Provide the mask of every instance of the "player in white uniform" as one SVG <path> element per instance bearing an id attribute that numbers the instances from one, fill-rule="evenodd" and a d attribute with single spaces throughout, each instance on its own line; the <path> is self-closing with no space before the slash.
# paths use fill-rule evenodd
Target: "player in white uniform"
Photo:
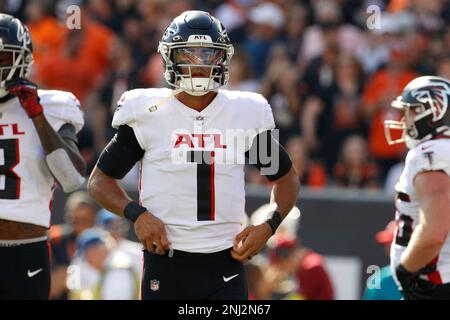
<path id="1" fill-rule="evenodd" d="M 262 96 L 256 93 L 219 90 L 228 81 L 228 65 L 234 51 L 224 28 L 217 19 L 202 11 L 187 11 L 176 18 L 166 30 L 158 50 L 165 64 L 165 79 L 178 90 L 162 89 L 142 89 L 126 92 L 120 100 L 112 124 L 119 131 L 102 154 L 89 180 L 88 191 L 103 207 L 134 222 L 137 236 L 144 246 L 144 271 L 141 290 L 143 299 L 247 299 L 246 280 L 243 263 L 259 252 L 295 203 L 299 189 L 299 181 L 288 155 L 270 133 L 275 126 L 270 106 Z M 247 157 L 274 183 L 272 198 L 273 206 L 266 222 L 242 230 L 245 219 L 244 162 Z M 138 160 L 141 164 L 140 203 L 133 202 L 118 185 L 117 179 L 122 179 Z"/>
<path id="2" fill-rule="evenodd" d="M 49 247 L 47 239 L 47 230 L 50 226 L 51 202 L 56 182 L 68 193 L 77 189 L 84 181 L 85 164 L 76 146 L 77 139 L 76 134 L 83 127 L 83 116 L 77 99 L 71 93 L 59 91 L 37 90 L 36 85 L 26 79 L 33 61 L 31 40 L 28 30 L 18 19 L 6 14 L 0 14 L 0 262 L 0 299 L 47 299 L 50 287 L 50 274 Z"/>
<path id="3" fill-rule="evenodd" d="M 386 121 L 386 136 L 390 144 L 404 141 L 410 150 L 406 158 L 404 171 L 395 187 L 397 193 L 396 206 L 397 231 L 391 250 L 391 266 L 394 276 L 402 291 L 405 299 L 450 299 L 450 163 L 450 82 L 444 78 L 432 76 L 424 76 L 415 79 L 406 86 L 401 96 L 393 102 L 392 106 L 404 111 L 404 121 Z M 403 129 L 403 138 L 395 141 L 391 138 L 390 129 Z"/>

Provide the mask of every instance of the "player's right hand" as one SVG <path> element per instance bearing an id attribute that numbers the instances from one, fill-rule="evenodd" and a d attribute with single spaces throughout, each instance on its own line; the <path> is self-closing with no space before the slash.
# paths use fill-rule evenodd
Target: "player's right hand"
<path id="1" fill-rule="evenodd" d="M 151 214 L 151 213 L 147 212 L 140 215 L 136 221 L 134 225 L 136 234 L 138 238 L 143 245 L 145 250 L 149 252 L 154 252 L 163 256 L 167 250 L 169 250 L 170 243 L 167 238 L 165 227 L 161 220 Z"/>

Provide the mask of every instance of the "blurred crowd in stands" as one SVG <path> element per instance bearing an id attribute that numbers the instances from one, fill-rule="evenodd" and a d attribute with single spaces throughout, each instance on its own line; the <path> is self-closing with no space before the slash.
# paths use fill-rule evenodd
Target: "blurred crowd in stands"
<path id="1" fill-rule="evenodd" d="M 383 121 L 400 117 L 389 105 L 408 82 L 418 75 L 435 74 L 450 79 L 450 0 L 255 0 L 107 0 L 0 0 L 1 10 L 22 18 L 29 26 L 34 43 L 36 61 L 32 78 L 43 88 L 70 90 L 79 98 L 86 116 L 86 125 L 80 136 L 80 145 L 91 170 L 100 152 L 114 134 L 110 124 L 118 99 L 125 90 L 141 87 L 165 87 L 162 63 L 156 49 L 164 29 L 173 18 L 185 10 L 196 9 L 209 11 L 223 22 L 236 49 L 236 54 L 232 60 L 229 89 L 261 92 L 270 102 L 280 134 L 280 141 L 288 148 L 304 186 L 319 188 L 327 186 L 392 190 L 392 185 L 401 171 L 405 150 L 404 145 L 388 146 L 384 137 Z M 81 29 L 69 30 L 66 24 L 70 4 L 81 8 Z M 247 177 L 249 184 L 267 184 L 249 167 Z"/>
<path id="2" fill-rule="evenodd" d="M 127 220 L 98 207 L 94 200 L 84 191 L 79 191 L 70 195 L 65 204 L 64 224 L 52 226 L 49 232 L 52 250 L 52 277 L 50 298 L 57 300 L 138 300 L 142 267 L 142 246 L 138 243 L 125 239 L 128 235 L 130 226 Z"/>

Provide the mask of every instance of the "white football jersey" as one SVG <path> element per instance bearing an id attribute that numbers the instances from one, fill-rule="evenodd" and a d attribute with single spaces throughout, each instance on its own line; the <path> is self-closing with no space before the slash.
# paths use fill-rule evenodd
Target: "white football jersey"
<path id="1" fill-rule="evenodd" d="M 56 183 L 46 164 L 44 150 L 32 121 L 21 106 L 18 99 L 14 98 L 0 105 L 0 219 L 27 223 L 46 227 L 50 226 L 51 201 Z M 72 93 L 52 90 L 38 90 L 45 116 L 52 127 L 56 132 L 66 123 L 72 124 L 78 133 L 84 124 L 83 115 L 78 101 Z"/>
<path id="2" fill-rule="evenodd" d="M 426 141 L 408 152 L 405 163 L 405 167 L 400 179 L 395 188 L 400 197 L 396 201 L 396 219 L 398 222 L 396 233 L 391 249 L 391 268 L 395 277 L 395 268 L 400 262 L 401 256 L 405 250 L 413 231 L 419 222 L 420 201 L 414 187 L 413 181 L 416 175 L 422 172 L 429 171 L 437 171 L 441 170 L 450 176 L 450 140 L 444 139 Z M 438 257 L 430 263 L 436 263 L 437 271 L 428 275 L 428 280 L 438 284 L 450 282 L 450 238 L 449 236 Z"/>
<path id="3" fill-rule="evenodd" d="M 258 133 L 275 128 L 271 107 L 260 94 L 246 92 L 219 90 L 217 95 L 208 107 L 200 112 L 186 106 L 172 95 L 172 89 L 139 89 L 127 92 L 122 96 L 113 119 L 113 127 L 117 128 L 122 125 L 127 125 L 132 128 L 141 147 L 145 152 L 141 164 L 140 187 L 140 199 L 142 204 L 165 224 L 168 237 L 173 249 L 191 252 L 209 253 L 223 250 L 232 247 L 234 238 L 241 230 L 246 220 L 245 207 L 244 154 L 253 138 Z M 233 133 L 237 133 L 239 138 L 246 137 L 247 144 L 233 143 Z M 160 106 L 162 99 L 169 99 Z"/>

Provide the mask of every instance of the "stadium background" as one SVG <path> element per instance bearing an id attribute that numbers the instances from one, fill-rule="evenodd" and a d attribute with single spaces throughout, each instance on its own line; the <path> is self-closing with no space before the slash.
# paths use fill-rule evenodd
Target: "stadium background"
<path id="1" fill-rule="evenodd" d="M 164 87 L 162 63 L 155 50 L 164 29 L 173 18 L 185 10 L 198 9 L 211 12 L 223 22 L 236 49 L 236 54 L 232 61 L 229 89 L 261 92 L 269 101 L 280 133 L 280 140 L 287 148 L 301 177 L 302 190 L 297 204 L 302 213 L 299 232 L 303 244 L 324 256 L 336 290 L 336 299 L 359 299 L 366 284 L 368 265 L 383 266 L 389 263 L 382 247 L 375 242 L 375 235 L 393 218 L 393 186 L 401 171 L 405 146 L 388 146 L 384 140 L 383 120 L 400 118 L 389 106 L 407 82 L 419 75 L 434 74 L 450 79 L 450 0 L 393 0 L 389 1 L 323 0 L 230 0 L 226 1 L 150 0 L 78 0 L 40 1 L 0 0 L 0 10 L 14 15 L 25 21 L 31 31 L 36 58 L 32 78 L 40 87 L 71 91 L 80 99 L 86 118 L 86 125 L 80 135 L 80 147 L 91 171 L 99 154 L 114 133 L 110 125 L 116 102 L 124 91 L 140 87 Z M 270 184 L 251 168 L 247 168 L 247 211 L 249 215 L 267 201 Z M 53 210 L 53 224 L 64 223 L 64 207 L 66 196 L 57 190 Z M 66 25 L 69 5 L 77 5 L 81 10 L 81 24 L 79 29 L 69 30 Z M 125 187 L 136 197 L 138 170 L 133 170 L 124 181 Z M 129 238 L 135 239 L 131 231 Z"/>

